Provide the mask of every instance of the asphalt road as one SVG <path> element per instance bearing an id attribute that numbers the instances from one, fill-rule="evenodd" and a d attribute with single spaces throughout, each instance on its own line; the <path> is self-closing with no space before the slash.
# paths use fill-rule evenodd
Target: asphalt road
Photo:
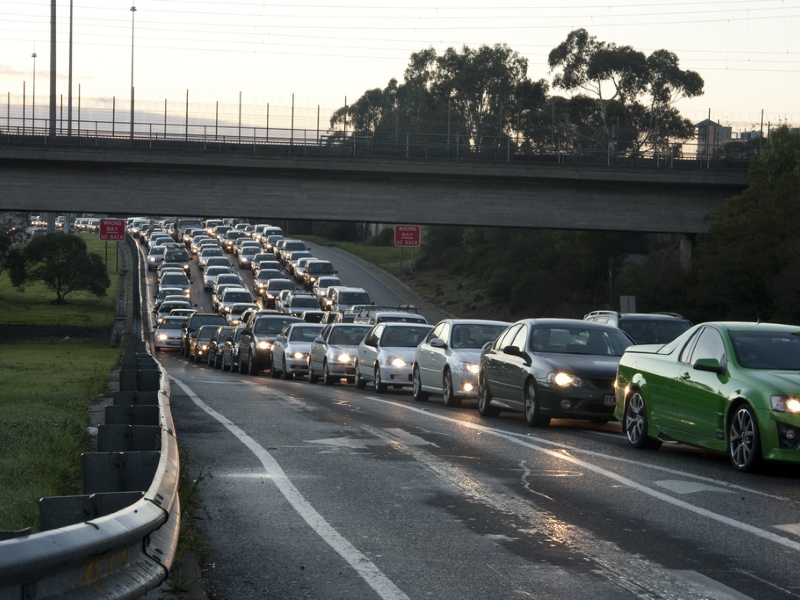
<path id="1" fill-rule="evenodd" d="M 428 403 L 415 403 L 408 389 L 381 394 L 344 385 L 330 387 L 225 372 L 187 362 L 177 354 L 158 355 L 172 377 L 172 410 L 181 447 L 189 453 L 188 471 L 200 478 L 199 495 L 206 512 L 199 522 L 214 563 L 207 575 L 218 599 L 389 599 L 578 598 L 753 599 L 776 600 L 800 598 L 800 492 L 797 469 L 772 467 L 759 476 L 734 473 L 724 457 L 678 445 L 665 444 L 659 452 L 633 451 L 621 435 L 618 424 L 598 425 L 556 420 L 548 429 L 528 429 L 521 414 L 504 413 L 496 419 L 481 418 L 472 402 L 450 410 L 434 395 Z M 407 303 L 413 298 L 403 286 L 385 275 L 365 272 L 357 261 L 331 256 L 346 284 L 364 286 L 378 303 Z M 208 300 L 198 291 L 198 305 Z"/>

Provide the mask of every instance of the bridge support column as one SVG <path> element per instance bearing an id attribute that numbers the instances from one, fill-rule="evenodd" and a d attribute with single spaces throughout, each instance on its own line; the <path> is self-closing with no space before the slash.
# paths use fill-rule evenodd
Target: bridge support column
<path id="1" fill-rule="evenodd" d="M 694 240 L 694 236 L 690 235 L 682 235 L 680 242 L 680 263 L 682 272 L 687 273 L 691 270 L 692 249 Z"/>

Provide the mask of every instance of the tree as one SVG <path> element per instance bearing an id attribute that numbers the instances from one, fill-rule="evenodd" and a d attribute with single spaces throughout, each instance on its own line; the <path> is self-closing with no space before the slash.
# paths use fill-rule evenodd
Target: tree
<path id="1" fill-rule="evenodd" d="M 97 296 L 104 296 L 110 283 L 106 268 L 100 255 L 88 252 L 85 242 L 77 236 L 60 233 L 54 233 L 35 238 L 24 247 L 13 254 L 14 259 L 9 269 L 9 274 L 12 284 L 21 289 L 26 281 L 40 281 L 56 294 L 56 303 L 64 303 L 67 295 L 72 292 L 80 290 L 87 291 Z"/>
<path id="2" fill-rule="evenodd" d="M 569 33 L 567 39 L 549 53 L 548 61 L 551 71 L 558 70 L 553 81 L 554 86 L 570 92 L 580 92 L 596 99 L 597 118 L 602 128 L 597 141 L 604 145 L 617 139 L 614 134 L 621 127 L 634 129 L 637 133 L 633 138 L 632 150 L 634 155 L 644 151 L 659 151 L 673 141 L 683 141 L 694 136 L 694 129 L 689 121 L 682 119 L 673 105 L 684 96 L 690 98 L 702 95 L 704 82 L 697 72 L 680 70 L 677 55 L 665 50 L 656 50 L 649 56 L 628 46 L 619 46 L 600 41 L 581 28 Z M 608 110 L 615 103 L 622 110 L 614 120 Z"/>
<path id="3" fill-rule="evenodd" d="M 21 224 L 25 222 L 24 214 L 11 212 L 4 212 L 0 214 L 0 275 L 5 270 L 9 268 L 13 259 L 13 252 L 11 252 L 14 246 L 22 242 L 25 238 L 25 229 Z"/>
<path id="4" fill-rule="evenodd" d="M 800 242 L 796 232 L 796 224 L 800 221 L 800 135 L 783 127 L 771 133 L 768 148 L 751 163 L 748 188 L 740 195 L 730 199 L 711 214 L 709 231 L 698 238 L 693 263 L 692 282 L 689 297 L 693 299 L 698 316 L 704 319 L 723 319 L 774 320 L 791 323 L 800 323 L 800 305 L 797 301 L 800 291 Z"/>

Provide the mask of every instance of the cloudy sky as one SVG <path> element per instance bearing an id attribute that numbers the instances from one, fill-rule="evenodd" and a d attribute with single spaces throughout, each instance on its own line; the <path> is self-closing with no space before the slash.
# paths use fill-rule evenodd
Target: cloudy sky
<path id="1" fill-rule="evenodd" d="M 529 78 L 551 80 L 546 55 L 575 28 L 584 28 L 601 41 L 634 47 L 646 53 L 663 48 L 678 54 L 682 68 L 698 71 L 705 80 L 705 95 L 678 104 L 685 116 L 698 121 L 708 116 L 741 130 L 755 127 L 764 111 L 765 121 L 800 123 L 800 0 L 704 0 L 667 2 L 644 0 L 495 0 L 336 0 L 280 0 L 276 2 L 189 0 L 73 0 L 73 96 L 80 84 L 83 105 L 102 103 L 102 98 L 116 97 L 122 110 L 130 94 L 132 37 L 137 108 L 184 102 L 188 89 L 191 104 L 236 106 L 240 96 L 246 106 L 290 106 L 294 94 L 296 105 L 313 114 L 320 105 L 323 116 L 371 88 L 384 87 L 391 78 L 401 79 L 411 53 L 432 46 L 440 53 L 449 47 L 507 44 L 529 60 Z M 9 103 L 21 102 L 24 81 L 30 104 L 35 60 L 37 112 L 45 106 L 50 88 L 50 0 L 0 0 L 0 112 Z M 57 94 L 67 95 L 69 0 L 57 0 Z"/>

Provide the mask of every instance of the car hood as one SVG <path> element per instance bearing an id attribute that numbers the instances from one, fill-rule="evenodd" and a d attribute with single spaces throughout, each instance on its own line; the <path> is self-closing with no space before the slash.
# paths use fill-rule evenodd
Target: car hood
<path id="1" fill-rule="evenodd" d="M 779 391 L 787 395 L 791 395 L 796 396 L 800 395 L 800 372 L 790 371 L 748 369 L 746 372 L 752 377 L 757 379 L 765 385 L 774 387 L 775 391 Z M 767 392 L 764 385 L 758 385 L 762 392 Z"/>
<path id="2" fill-rule="evenodd" d="M 616 372 L 620 357 L 570 354 L 538 354 L 539 358 L 550 365 L 555 370 L 561 370 L 570 372 L 582 378 L 600 377 L 607 378 L 616 376 Z"/>
<path id="3" fill-rule="evenodd" d="M 381 357 L 398 357 L 410 364 L 414 361 L 416 348 L 414 347 L 409 348 L 403 347 L 387 347 L 385 348 L 381 348 L 379 353 Z"/>
<path id="4" fill-rule="evenodd" d="M 480 358 L 483 351 L 480 347 L 476 349 L 454 349 L 451 355 L 452 360 L 476 364 L 480 362 Z"/>

